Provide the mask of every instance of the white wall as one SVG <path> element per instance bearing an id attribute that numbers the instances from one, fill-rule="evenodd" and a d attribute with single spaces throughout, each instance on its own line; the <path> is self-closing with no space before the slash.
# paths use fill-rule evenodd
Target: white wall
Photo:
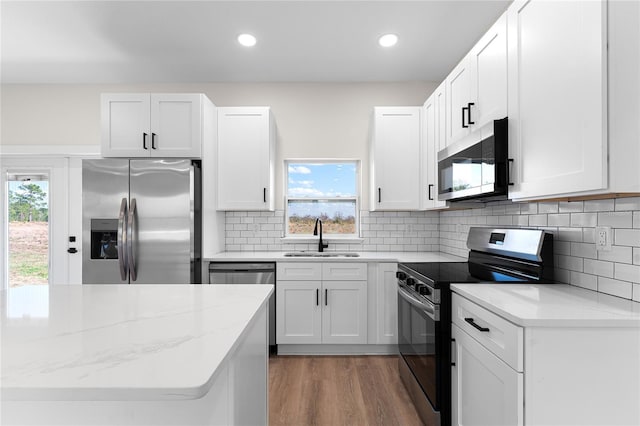
<path id="1" fill-rule="evenodd" d="M 283 160 L 287 158 L 354 158 L 362 160 L 362 208 L 368 207 L 368 153 L 367 148 L 370 116 L 373 106 L 421 105 L 436 87 L 436 82 L 415 82 L 409 83 L 220 83 L 153 85 L 2 85 L 0 144 L 11 145 L 29 144 L 34 145 L 91 145 L 100 143 L 99 96 L 101 92 L 203 92 L 218 106 L 272 106 L 278 129 L 278 150 L 276 174 L 276 209 L 283 209 Z"/>

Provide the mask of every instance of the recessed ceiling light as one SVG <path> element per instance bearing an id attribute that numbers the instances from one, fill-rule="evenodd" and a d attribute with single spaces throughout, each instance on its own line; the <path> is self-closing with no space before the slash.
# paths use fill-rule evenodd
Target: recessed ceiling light
<path id="1" fill-rule="evenodd" d="M 398 36 L 394 34 L 386 34 L 381 36 L 378 40 L 379 45 L 383 47 L 390 47 L 395 45 L 398 41 Z"/>
<path id="2" fill-rule="evenodd" d="M 238 42 L 242 45 L 246 47 L 251 47 L 255 45 L 257 40 L 256 39 L 253 35 L 249 34 L 240 34 L 237 38 Z"/>

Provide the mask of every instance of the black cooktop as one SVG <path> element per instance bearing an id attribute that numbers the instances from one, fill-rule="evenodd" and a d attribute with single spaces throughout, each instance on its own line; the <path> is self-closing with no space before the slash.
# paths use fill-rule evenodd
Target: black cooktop
<path id="1" fill-rule="evenodd" d="M 441 284 L 456 283 L 469 283 L 492 282 L 500 283 L 517 282 L 539 282 L 540 278 L 534 275 L 524 275 L 521 273 L 509 272 L 506 268 L 493 265 L 484 264 L 472 262 L 444 262 L 442 263 L 400 263 L 403 267 L 408 269 L 410 274 L 416 274 L 424 281 L 430 281 L 438 289 Z"/>
<path id="2" fill-rule="evenodd" d="M 468 262 L 445 262 L 441 263 L 433 262 L 428 263 L 402 263 L 402 265 L 423 277 L 420 277 L 434 282 L 434 284 L 447 282 L 464 283 L 469 283 L 478 282 L 479 279 L 473 276 L 470 271 Z"/>

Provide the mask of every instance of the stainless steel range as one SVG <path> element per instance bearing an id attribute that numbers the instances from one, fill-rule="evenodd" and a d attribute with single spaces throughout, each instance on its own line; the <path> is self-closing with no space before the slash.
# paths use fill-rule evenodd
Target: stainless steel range
<path id="1" fill-rule="evenodd" d="M 424 423 L 428 425 L 451 425 L 451 298 L 450 283 L 476 283 L 553 282 L 553 236 L 541 230 L 527 229 L 470 228 L 466 246 L 470 249 L 468 262 L 440 263 L 399 263 L 397 275 L 398 285 L 399 368 L 402 379 Z"/>

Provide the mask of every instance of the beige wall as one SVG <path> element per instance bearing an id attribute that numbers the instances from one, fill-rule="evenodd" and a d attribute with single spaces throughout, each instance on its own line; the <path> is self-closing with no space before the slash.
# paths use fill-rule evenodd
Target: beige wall
<path id="1" fill-rule="evenodd" d="M 276 175 L 276 208 L 282 209 L 282 160 L 289 158 L 354 158 L 362 160 L 362 180 L 363 208 L 367 208 L 368 172 L 368 156 L 367 145 L 371 110 L 375 106 L 421 105 L 436 87 L 436 82 L 415 82 L 411 83 L 343 83 L 337 84 L 315 83 L 221 83 L 153 85 L 2 85 L 0 145 L 91 145 L 100 143 L 99 96 L 102 92 L 203 92 L 218 106 L 271 106 L 278 128 L 278 149 Z"/>

